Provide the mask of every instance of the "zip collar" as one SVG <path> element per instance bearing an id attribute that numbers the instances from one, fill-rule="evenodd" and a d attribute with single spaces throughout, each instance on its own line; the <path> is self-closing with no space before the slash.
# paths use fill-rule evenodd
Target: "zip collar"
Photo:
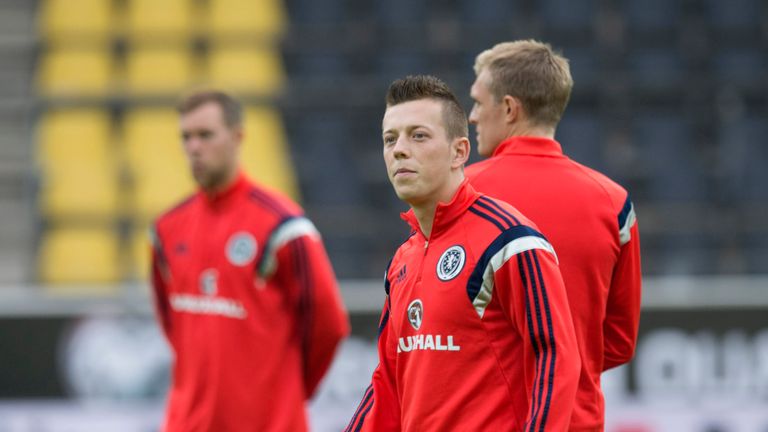
<path id="1" fill-rule="evenodd" d="M 446 203 L 438 203 L 435 212 L 430 239 L 437 237 L 443 232 L 448 230 L 457 219 L 466 212 L 469 207 L 481 196 L 469 183 L 468 179 L 465 178 L 458 188 L 450 202 Z M 400 214 L 400 217 L 410 225 L 413 230 L 419 233 L 423 236 L 419 223 L 412 209 Z"/>
<path id="2" fill-rule="evenodd" d="M 526 136 L 514 136 L 502 141 L 493 152 L 492 157 L 510 154 L 521 154 L 542 156 L 559 157 L 563 157 L 562 147 L 558 142 L 552 139 L 542 137 Z"/>
<path id="3" fill-rule="evenodd" d="M 246 190 L 249 186 L 249 180 L 242 171 L 239 171 L 233 182 L 222 191 L 211 194 L 207 193 L 201 188 L 198 189 L 198 193 L 205 203 L 211 206 L 219 206 L 231 200 L 234 196 L 238 195 L 238 192 Z"/>

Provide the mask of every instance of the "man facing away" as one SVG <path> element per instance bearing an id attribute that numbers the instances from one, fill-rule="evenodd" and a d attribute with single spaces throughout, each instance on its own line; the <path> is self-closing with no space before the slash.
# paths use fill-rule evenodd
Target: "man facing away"
<path id="1" fill-rule="evenodd" d="M 475 65 L 476 79 L 471 89 L 474 105 L 468 120 L 476 127 L 479 154 L 490 158 L 467 167 L 467 177 L 477 190 L 510 203 L 534 221 L 550 241 L 558 254 L 582 357 L 582 368 L 570 431 L 601 431 L 604 424 L 604 402 L 599 380 L 602 372 L 630 361 L 634 352 L 639 324 L 641 285 L 639 234 L 633 205 L 626 190 L 602 174 L 571 160 L 563 154 L 560 144 L 554 140 L 555 130 L 569 99 L 573 83 L 566 59 L 552 51 L 549 45 L 535 41 L 525 40 L 499 44 L 477 56 Z"/>
<path id="2" fill-rule="evenodd" d="M 386 271 L 385 288 L 387 295 L 380 322 L 378 345 L 379 365 L 346 431 L 563 431 L 568 425 L 575 396 L 580 360 L 566 296 L 553 248 L 530 221 L 507 203 L 478 194 L 464 178 L 463 168 L 470 151 L 465 113 L 445 83 L 432 76 L 412 76 L 394 82 L 388 90 L 383 124 L 383 153 L 388 176 L 398 197 L 411 207 L 402 217 L 413 229 L 410 238 L 397 250 Z"/>
<path id="3" fill-rule="evenodd" d="M 335 277 L 318 232 L 294 202 L 249 180 L 238 168 L 238 151 L 243 137 L 241 105 L 226 94 L 214 91 L 192 94 L 179 105 L 182 144 L 199 191 L 161 216 L 155 224 L 153 235 L 152 281 L 159 320 L 175 355 L 172 382 L 163 431 L 303 431 L 308 429 L 304 405 L 329 367 L 338 343 L 349 331 L 348 321 L 340 297 Z"/>

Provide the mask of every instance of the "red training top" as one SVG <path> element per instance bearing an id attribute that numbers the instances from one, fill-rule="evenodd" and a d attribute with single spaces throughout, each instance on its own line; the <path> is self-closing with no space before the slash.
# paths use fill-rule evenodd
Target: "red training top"
<path id="1" fill-rule="evenodd" d="M 582 358 L 582 367 L 576 404 L 570 430 L 602 430 L 604 421 L 604 403 L 600 385 L 600 375 L 605 370 L 626 363 L 633 357 L 639 323 L 641 288 L 640 241 L 634 208 L 626 190 L 605 176 L 564 156 L 559 143 L 551 139 L 531 137 L 513 137 L 501 143 L 490 158 L 472 165 L 466 169 L 466 175 L 478 190 L 510 203 L 534 221 L 554 247 L 560 260 L 560 267 L 567 291 Z"/>
<path id="2" fill-rule="evenodd" d="M 347 431 L 557 431 L 566 430 L 571 415 L 577 384 L 580 359 L 564 288 L 553 249 L 532 223 L 508 204 L 480 195 L 465 180 L 450 203 L 437 205 L 430 239 L 424 237 L 412 211 L 403 215 L 415 232 L 396 252 L 387 270 L 385 287 L 388 294 L 380 323 L 378 346 L 380 363 Z"/>
<path id="3" fill-rule="evenodd" d="M 152 277 L 157 310 L 162 327 L 175 355 L 172 386 L 169 396 L 164 431 L 303 431 L 307 429 L 305 402 L 313 393 L 330 364 L 337 345 L 350 329 L 332 269 L 317 231 L 298 206 L 287 198 L 253 184 L 241 174 L 233 185 L 222 193 L 212 196 L 200 191 L 159 218 L 155 226 Z"/>

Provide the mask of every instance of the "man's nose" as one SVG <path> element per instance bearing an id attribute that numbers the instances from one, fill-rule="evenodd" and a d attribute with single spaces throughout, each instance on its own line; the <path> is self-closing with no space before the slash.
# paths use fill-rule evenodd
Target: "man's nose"
<path id="1" fill-rule="evenodd" d="M 396 158 L 400 159 L 408 156 L 408 148 L 405 137 L 399 137 L 395 143 L 393 149 L 393 153 Z"/>

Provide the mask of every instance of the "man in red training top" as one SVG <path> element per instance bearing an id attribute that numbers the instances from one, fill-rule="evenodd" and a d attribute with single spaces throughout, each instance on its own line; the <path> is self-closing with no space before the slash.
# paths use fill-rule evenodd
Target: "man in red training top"
<path id="1" fill-rule="evenodd" d="M 346 431 L 565 431 L 570 419 L 578 378 L 580 360 L 564 287 L 553 248 L 530 221 L 506 203 L 477 193 L 464 178 L 463 168 L 470 151 L 465 113 L 445 83 L 432 76 L 411 76 L 393 83 L 386 96 L 387 107 L 383 119 L 383 152 L 388 175 L 398 197 L 412 208 L 401 216 L 412 227 L 412 236 L 397 250 L 387 269 L 385 283 L 387 295 L 380 323 L 378 345 L 380 363 Z"/>
<path id="2" fill-rule="evenodd" d="M 213 431 L 306 431 L 305 401 L 311 396 L 331 363 L 336 347 L 349 330 L 335 277 L 318 233 L 297 204 L 283 196 L 253 183 L 238 169 L 238 150 L 243 137 L 241 105 L 221 92 L 201 92 L 188 97 L 180 104 L 182 144 L 199 191 L 161 216 L 154 225 L 152 279 L 159 320 L 175 355 L 172 383 L 163 430 L 168 432 Z"/>
<path id="3" fill-rule="evenodd" d="M 510 203 L 534 221 L 554 247 L 560 260 L 560 267 L 567 291 L 582 359 L 582 368 L 570 431 L 601 431 L 604 423 L 604 403 L 599 378 L 603 371 L 627 362 L 633 357 L 639 324 L 641 284 L 639 234 L 633 205 L 626 190 L 602 174 L 573 161 L 563 154 L 560 144 L 554 140 L 555 130 L 569 99 L 573 83 L 567 60 L 553 51 L 548 44 L 527 40 L 499 44 L 479 54 L 475 64 L 476 79 L 470 91 L 475 103 L 468 120 L 476 126 L 479 154 L 491 158 L 467 167 L 466 175 L 477 190 Z"/>

